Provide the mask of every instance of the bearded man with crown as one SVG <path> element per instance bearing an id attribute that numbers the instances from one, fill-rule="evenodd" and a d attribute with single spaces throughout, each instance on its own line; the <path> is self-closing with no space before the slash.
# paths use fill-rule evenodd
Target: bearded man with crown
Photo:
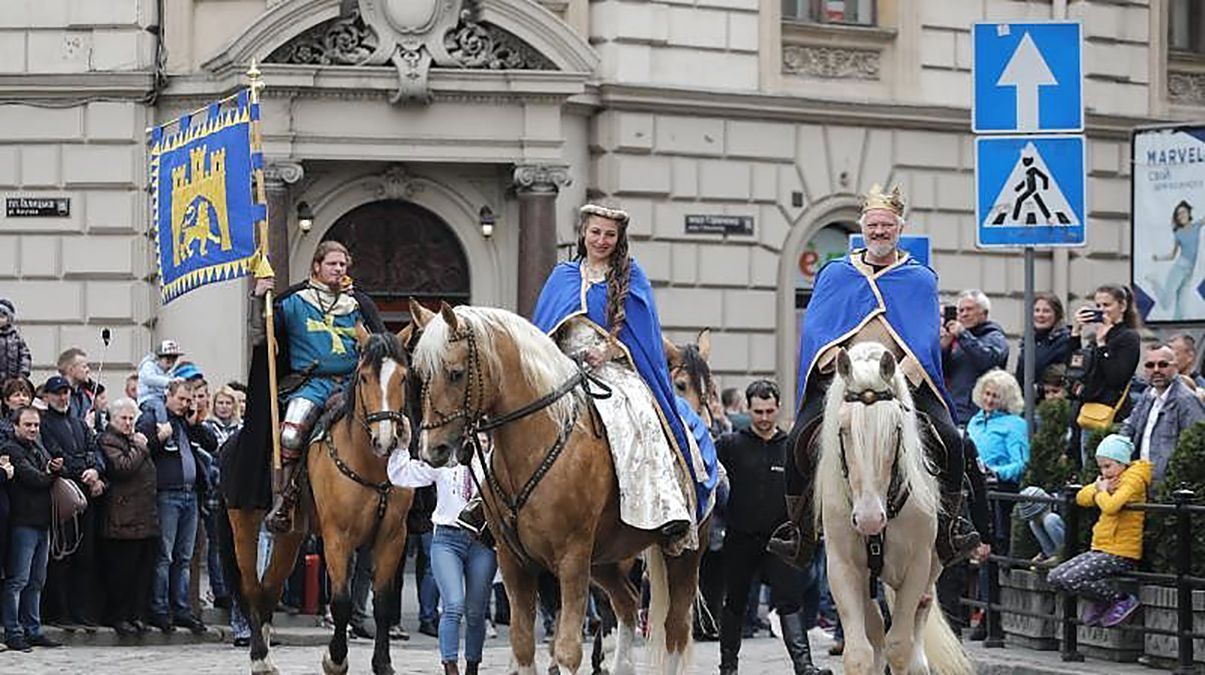
<path id="1" fill-rule="evenodd" d="M 940 308 L 936 272 L 897 247 L 905 222 L 905 204 L 898 187 L 886 193 L 877 184 L 863 197 L 859 225 L 867 246 L 825 264 L 817 274 L 801 337 L 798 409 L 789 444 L 786 472 L 787 504 L 790 521 L 778 529 L 767 548 L 799 568 L 811 564 L 818 538 L 813 510 L 813 485 L 818 457 L 816 443 L 828 387 L 833 380 L 839 349 L 874 340 L 892 351 L 912 390 L 927 449 L 941 474 L 942 508 L 939 519 L 936 547 L 942 564 L 948 566 L 968 557 L 980 543 L 980 536 L 961 515 L 964 462 L 963 441 L 951 417 L 952 403 L 944 385 L 940 340 Z"/>
<path id="2" fill-rule="evenodd" d="M 268 492 L 267 453 L 272 446 L 269 408 L 268 355 L 263 299 L 274 284 L 271 277 L 259 278 L 252 294 L 251 325 L 252 358 L 248 384 L 247 412 L 233 449 L 223 460 L 222 486 L 229 508 L 264 508 L 269 500 L 273 506 L 264 523 L 272 533 L 291 532 L 300 490 L 298 475 L 314 424 L 333 398 L 341 392 L 358 365 L 359 351 L 356 328 L 359 323 L 370 334 L 386 330 L 375 305 L 368 295 L 356 290 L 347 272 L 352 262 L 347 248 L 337 241 L 323 241 L 312 258 L 310 277 L 274 297 L 279 395 L 283 418 L 280 430 L 282 470 L 274 479 Z"/>

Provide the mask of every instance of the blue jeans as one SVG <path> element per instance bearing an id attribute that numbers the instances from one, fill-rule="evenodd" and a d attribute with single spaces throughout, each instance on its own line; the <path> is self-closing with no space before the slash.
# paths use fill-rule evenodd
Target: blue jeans
<path id="1" fill-rule="evenodd" d="M 409 535 L 408 546 L 415 548 L 415 574 L 417 578 L 417 593 L 419 608 L 419 621 L 434 623 L 438 617 L 437 611 L 440 597 L 438 588 L 432 570 L 431 560 L 432 532 Z"/>
<path id="2" fill-rule="evenodd" d="M 45 582 L 49 547 L 49 530 L 18 526 L 11 530 L 6 574 L 0 606 L 0 614 L 3 618 L 6 641 L 21 637 L 28 639 L 41 635 L 40 603 L 43 586 Z"/>
<path id="3" fill-rule="evenodd" d="M 1044 555 L 1049 556 L 1055 555 L 1063 546 L 1065 539 L 1065 524 L 1061 517 L 1055 513 L 1048 511 L 1042 516 L 1031 520 L 1027 523 L 1039 544 Z"/>
<path id="4" fill-rule="evenodd" d="M 157 561 L 150 610 L 152 615 L 157 617 L 172 616 L 179 618 L 191 616 L 192 611 L 189 600 L 190 565 L 195 542 L 198 517 L 197 496 L 194 491 L 159 491 L 158 496 L 158 506 L 161 544 Z"/>
<path id="5" fill-rule="evenodd" d="M 461 618 L 465 618 L 465 659 L 469 662 L 481 662 L 486 625 L 485 617 L 493 579 L 497 565 L 494 551 L 478 542 L 470 533 L 460 528 L 437 525 L 431 542 L 431 561 L 432 571 L 443 602 L 443 611 L 439 626 L 439 644 L 442 661 L 457 661 Z"/>

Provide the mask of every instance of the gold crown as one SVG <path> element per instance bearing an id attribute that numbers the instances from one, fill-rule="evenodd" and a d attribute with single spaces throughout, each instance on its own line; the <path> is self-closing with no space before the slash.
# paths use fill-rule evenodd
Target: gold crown
<path id="1" fill-rule="evenodd" d="M 864 214 L 868 211 L 876 209 L 883 209 L 891 211 L 901 218 L 904 216 L 905 204 L 898 185 L 894 186 L 889 193 L 884 193 L 881 186 L 876 183 L 871 188 L 861 199 L 862 205 L 860 213 Z"/>

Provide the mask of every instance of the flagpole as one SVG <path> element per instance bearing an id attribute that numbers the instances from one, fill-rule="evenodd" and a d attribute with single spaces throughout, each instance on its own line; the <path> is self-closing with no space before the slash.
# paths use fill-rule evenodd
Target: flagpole
<path id="1" fill-rule="evenodd" d="M 278 352 L 275 332 L 274 309 L 274 293 L 270 289 L 265 295 L 265 306 L 264 313 L 267 342 L 267 354 L 272 451 L 272 465 L 275 483 L 282 468 L 280 437 L 279 408 L 276 357 Z M 275 276 L 268 262 L 269 244 L 269 229 L 266 211 L 267 205 L 263 169 L 262 165 L 254 170 L 255 197 L 257 202 L 265 205 L 265 217 L 258 223 L 260 245 L 259 262 L 254 273 L 257 279 Z M 253 59 L 247 72 L 250 89 L 249 100 L 251 105 L 259 105 L 259 92 L 264 86 L 257 64 Z M 259 121 L 254 118 L 250 123 L 250 144 L 252 151 L 262 153 L 262 144 Z"/>

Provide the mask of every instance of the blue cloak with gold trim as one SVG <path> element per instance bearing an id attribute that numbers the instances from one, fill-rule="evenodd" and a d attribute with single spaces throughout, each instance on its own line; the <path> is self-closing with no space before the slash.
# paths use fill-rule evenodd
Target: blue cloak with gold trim
<path id="1" fill-rule="evenodd" d="M 632 260 L 628 295 L 625 304 L 626 317 L 617 338 L 626 347 L 639 374 L 649 387 L 672 431 L 676 448 L 682 453 L 696 486 L 698 510 L 696 517 L 703 518 L 718 476 L 715 447 L 709 433 L 694 433 L 695 422 L 701 428 L 706 428 L 700 419 L 685 405 L 679 404 L 671 383 L 663 347 L 660 321 L 655 306 L 653 292 L 647 277 L 636 261 Z M 534 312 L 533 323 L 546 333 L 550 333 L 569 317 L 581 315 L 606 331 L 607 286 L 605 282 L 590 284 L 583 294 L 580 263 L 576 261 L 560 263 L 554 267 L 543 288 Z M 703 462 L 702 471 L 691 460 L 686 433 L 694 434 Z M 693 426 L 688 431 L 683 424 L 683 417 Z M 690 415 L 680 415 L 680 408 L 686 408 Z"/>
<path id="2" fill-rule="evenodd" d="M 936 272 L 909 256 L 877 273 L 862 270 L 852 262 L 852 256 L 861 256 L 862 249 L 825 264 L 816 277 L 812 298 L 805 314 L 801 340 L 797 400 L 802 403 L 807 380 L 818 358 L 825 350 L 851 337 L 870 319 L 882 314 L 893 332 L 903 341 L 903 347 L 915 357 L 927 375 L 930 385 L 952 411 L 953 406 L 945 389 L 940 346 L 940 309 Z"/>

